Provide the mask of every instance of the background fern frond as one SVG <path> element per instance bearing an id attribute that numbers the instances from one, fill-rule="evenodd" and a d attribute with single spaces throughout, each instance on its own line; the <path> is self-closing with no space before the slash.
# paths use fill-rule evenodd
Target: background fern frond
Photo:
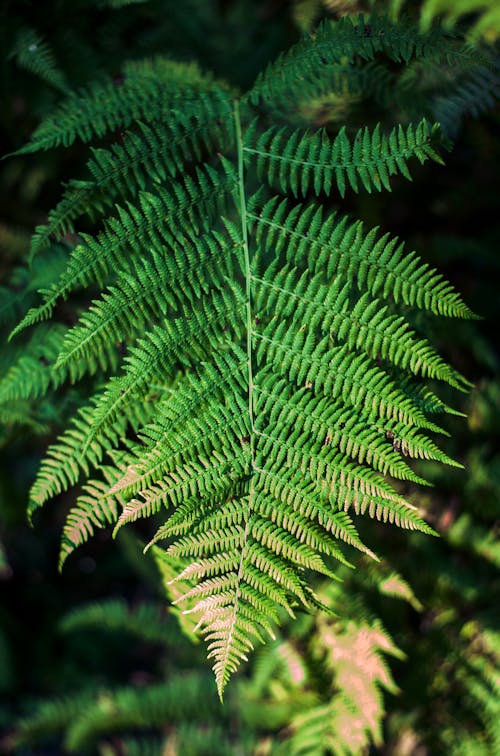
<path id="1" fill-rule="evenodd" d="M 452 3 L 448 0 L 425 0 L 421 12 L 421 24 L 424 29 L 429 28 L 437 16 L 444 17 L 447 25 L 451 28 L 467 14 L 477 14 L 469 33 L 471 39 L 477 40 L 483 37 L 491 41 L 497 39 L 500 33 L 500 12 L 497 4 L 492 0 L 462 0 L 456 3 Z"/>
<path id="2" fill-rule="evenodd" d="M 0 378 L 0 404 L 13 400 L 31 398 L 35 398 L 47 393 L 53 379 L 49 366 L 56 358 L 60 350 L 65 330 L 64 327 L 50 326 L 37 329 L 30 342 L 24 350 L 17 363 L 13 364 L 6 374 Z"/>
<path id="3" fill-rule="evenodd" d="M 19 150 L 17 154 L 24 154 L 40 150 L 47 150 L 60 145 L 68 146 L 78 139 L 87 142 L 96 137 L 101 138 L 107 133 L 126 128 L 139 120 L 146 124 L 173 118 L 180 109 L 180 118 L 199 112 L 200 102 L 220 102 L 229 96 L 215 82 L 212 76 L 202 73 L 195 64 L 184 64 L 171 61 L 163 57 L 125 64 L 123 71 L 123 81 L 106 81 L 95 83 L 79 95 L 71 94 L 54 114 L 43 121 L 33 135 L 29 144 Z"/>
<path id="4" fill-rule="evenodd" d="M 451 64 L 464 58 L 481 60 L 481 53 L 456 43 L 452 34 L 447 38 L 439 28 L 430 28 L 424 33 L 419 33 L 411 21 L 405 17 L 399 19 L 397 23 L 389 23 L 388 18 L 381 15 L 364 16 L 360 14 L 356 17 L 346 15 L 338 21 L 325 21 L 320 24 L 313 35 L 307 35 L 286 53 L 284 53 L 262 73 L 258 77 L 251 93 L 252 102 L 257 103 L 260 99 L 271 101 L 286 97 L 289 101 L 300 92 L 307 92 L 307 88 L 317 88 L 319 81 L 328 77 L 338 64 L 347 61 L 352 64 L 355 60 L 372 61 L 381 53 L 393 61 L 407 64 L 414 58 Z"/>
<path id="5" fill-rule="evenodd" d="M 493 609 L 500 552 L 495 541 L 499 494 L 500 362 L 495 342 L 498 229 L 496 206 L 498 64 L 495 47 L 473 33 L 489 5 L 461 0 L 447 13 L 423 31 L 418 21 L 429 0 L 302 0 L 279 4 L 268 2 L 46 0 L 44 4 L 12 3 L 0 11 L 4 58 L 0 79 L 2 143 L 11 154 L 40 126 L 24 152 L 0 163 L 4 221 L 0 225 L 0 323 L 6 338 L 0 353 L 0 574 L 4 599 L 0 614 L 0 747 L 9 752 L 247 754 L 474 753 L 498 752 L 498 621 Z M 47 77 L 22 67 L 14 50 L 19 30 L 36 32 Z M 405 158 L 419 128 L 439 155 L 457 140 L 444 168 L 423 153 Z M 23 521 L 26 480 L 34 480 L 30 513 L 55 498 L 31 530 Z M 224 705 L 220 708 L 205 660 L 205 635 Z M 7 342 L 7 334 L 22 320 L 33 326 Z M 57 564 L 56 531 L 63 531 L 59 553 L 64 575 L 50 569 Z M 66 91 L 50 83 L 50 66 L 63 77 Z M 96 603 L 81 606 L 84 592 Z"/>
<path id="6" fill-rule="evenodd" d="M 19 30 L 10 54 L 16 61 L 18 65 L 38 77 L 47 82 L 60 91 L 67 92 L 68 87 L 64 74 L 59 67 L 53 52 L 45 39 L 33 28 L 26 27 Z"/>
<path id="7" fill-rule="evenodd" d="M 458 132 L 460 124 L 464 116 L 470 114 L 475 117 L 495 106 L 500 96 L 500 63 L 493 61 L 491 67 L 478 66 L 460 81 L 453 92 L 439 94 L 434 97 L 432 105 L 434 117 L 441 123 L 445 132 L 454 138 Z"/>
<path id="8" fill-rule="evenodd" d="M 83 694 L 79 697 L 70 697 L 62 701 L 46 702 L 30 717 L 21 722 L 17 736 L 17 743 L 21 745 L 47 731 L 59 730 L 68 725 L 64 746 L 70 752 L 80 752 L 102 735 L 123 729 L 133 725 L 134 729 L 148 729 L 153 722 L 160 727 L 167 719 L 173 722 L 187 719 L 196 707 L 196 717 L 199 722 L 208 721 L 216 705 L 207 679 L 193 674 L 178 676 L 165 683 L 139 688 L 128 687 L 116 690 L 104 690 Z"/>
<path id="9" fill-rule="evenodd" d="M 112 632 L 123 631 L 152 642 L 156 642 L 164 644 L 173 639 L 172 629 L 164 610 L 155 603 L 143 603 L 131 608 L 123 599 L 110 599 L 103 602 L 98 602 L 82 606 L 64 616 L 60 624 L 61 630 L 65 633 L 84 630 L 88 628 L 94 628 L 100 631 L 104 629 Z"/>

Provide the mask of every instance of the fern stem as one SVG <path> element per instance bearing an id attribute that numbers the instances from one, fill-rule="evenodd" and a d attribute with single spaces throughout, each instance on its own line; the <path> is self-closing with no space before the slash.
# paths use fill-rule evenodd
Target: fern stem
<path id="1" fill-rule="evenodd" d="M 251 290 L 252 280 L 248 240 L 246 198 L 245 199 L 243 145 L 239 107 L 239 101 L 235 99 L 234 108 L 234 115 L 238 165 L 239 207 L 240 213 L 244 260 L 245 291 L 246 307 L 246 344 L 248 379 L 248 408 L 250 424 L 250 445 L 251 467 L 253 472 L 255 465 L 254 437 L 255 433 L 253 402 L 253 388 L 252 341 L 253 327 Z"/>
<path id="2" fill-rule="evenodd" d="M 244 571 L 244 565 L 247 554 L 250 531 L 251 527 L 250 514 L 252 510 L 255 493 L 255 486 L 253 478 L 256 469 L 254 444 L 255 432 L 253 406 L 252 328 L 252 312 L 251 289 L 252 281 L 248 241 L 246 204 L 244 182 L 244 171 L 243 146 L 239 108 L 239 101 L 235 99 L 234 108 L 235 134 L 237 147 L 238 169 L 239 203 L 244 259 L 246 326 L 247 337 L 246 342 L 248 381 L 248 410 L 250 426 L 250 455 L 251 479 L 248 496 L 247 510 L 245 516 L 245 527 L 239 560 L 236 585 L 229 624 L 230 628 L 223 656 L 219 662 L 219 674 L 216 673 L 219 696 L 223 701 L 223 690 L 226 682 L 225 678 L 229 667 L 238 608 Z"/>

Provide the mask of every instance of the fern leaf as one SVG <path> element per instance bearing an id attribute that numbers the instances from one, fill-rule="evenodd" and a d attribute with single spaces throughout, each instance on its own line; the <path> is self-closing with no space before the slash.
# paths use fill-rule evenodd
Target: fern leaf
<path id="1" fill-rule="evenodd" d="M 329 703 L 320 703 L 295 716 L 290 727 L 291 733 L 286 742 L 288 751 L 292 754 L 310 753 L 327 748 L 338 753 L 337 743 L 342 743 L 342 751 L 355 753 L 367 747 L 371 741 L 377 746 L 382 743 L 381 723 L 383 712 L 383 705 L 380 687 L 395 693 L 399 690 L 394 682 L 383 654 L 401 655 L 383 628 L 375 624 L 349 622 L 345 624 L 319 621 L 318 626 L 317 641 L 319 652 L 334 677 L 334 684 L 338 692 Z"/>
<path id="2" fill-rule="evenodd" d="M 480 53 L 454 43 L 453 35 L 447 39 L 439 29 L 435 28 L 419 34 L 409 19 L 403 17 L 395 24 L 389 23 L 387 18 L 375 15 L 354 17 L 347 14 L 337 22 L 325 21 L 320 24 L 313 36 L 307 35 L 287 52 L 278 57 L 257 79 L 249 95 L 252 103 L 256 104 L 261 100 L 272 102 L 278 99 L 287 99 L 291 102 L 298 97 L 298 93 L 317 92 L 322 83 L 339 64 L 348 61 L 352 66 L 355 60 L 372 61 L 382 54 L 392 61 L 407 63 L 413 58 L 450 64 L 465 59 L 481 59 Z"/>
<path id="3" fill-rule="evenodd" d="M 95 438 L 100 436 L 115 421 L 123 406 L 140 396 L 150 382 L 163 376 L 167 381 L 173 378 L 166 370 L 168 365 L 175 364 L 182 354 L 182 347 L 189 345 L 191 361 L 194 358 L 203 359 L 205 344 L 216 350 L 219 346 L 220 328 L 236 329 L 236 318 L 235 314 L 238 303 L 238 293 L 235 289 L 230 296 L 226 294 L 207 298 L 200 308 L 191 318 L 195 323 L 187 323 L 185 319 L 181 318 L 174 322 L 169 329 L 157 327 L 148 334 L 148 341 L 138 342 L 140 346 L 133 349 L 127 357 L 127 369 L 125 375 L 114 379 L 103 396 L 99 398 L 92 421 L 92 427 L 86 443 L 86 447 Z"/>
<path id="4" fill-rule="evenodd" d="M 329 333 L 333 342 L 346 342 L 351 350 L 360 350 L 375 358 L 390 362 L 399 367 L 421 375 L 442 379 L 460 389 L 463 379 L 449 368 L 425 340 L 417 339 L 404 318 L 389 314 L 389 308 L 366 294 L 361 296 L 356 303 L 352 304 L 352 285 L 341 280 L 328 287 L 323 284 L 321 275 L 312 276 L 308 271 L 301 274 L 297 269 L 284 264 L 279 270 L 273 265 L 269 265 L 265 279 L 254 277 L 256 291 L 255 300 L 255 310 L 261 321 L 270 319 L 273 312 L 277 310 L 292 318 L 292 329 L 303 323 L 311 323 L 323 333 Z"/>
<path id="5" fill-rule="evenodd" d="M 61 570 L 66 560 L 76 548 L 90 539 L 97 528 L 104 528 L 117 520 L 117 502 L 108 494 L 110 479 L 106 482 L 100 481 L 91 481 L 82 487 L 84 492 L 79 497 L 67 516 L 62 536 L 59 563 L 59 570 Z"/>
<path id="6" fill-rule="evenodd" d="M 124 439 L 127 426 L 137 429 L 150 417 L 151 407 L 148 403 L 140 403 L 127 407 L 127 412 L 122 414 L 119 421 L 101 439 L 90 444 L 86 443 L 92 416 L 91 406 L 80 408 L 71 425 L 59 438 L 57 442 L 49 447 L 47 454 L 40 467 L 30 493 L 30 503 L 28 509 L 28 515 L 31 521 L 33 513 L 49 499 L 76 485 L 83 472 L 87 477 L 102 461 L 106 452 L 116 448 L 119 439 Z"/>
<path id="7" fill-rule="evenodd" d="M 91 627 L 101 629 L 125 631 L 145 640 L 165 644 L 171 639 L 171 628 L 165 613 L 159 605 L 148 603 L 142 603 L 132 607 L 127 605 L 122 599 L 110 599 L 105 601 L 93 603 L 79 607 L 64 616 L 60 624 L 61 630 L 66 633 Z"/>
<path id="8" fill-rule="evenodd" d="M 458 23 L 464 15 L 476 12 L 475 23 L 470 27 L 469 35 L 471 40 L 477 41 L 483 37 L 492 41 L 499 37 L 500 31 L 500 14 L 496 0 L 470 0 L 455 3 L 448 0 L 425 0 L 421 10 L 421 26 L 424 30 L 429 28 L 438 15 L 443 16 L 446 24 L 450 27 Z"/>
<path id="9" fill-rule="evenodd" d="M 178 307 L 183 307 L 185 298 L 194 302 L 202 292 L 208 293 L 208 283 L 201 283 L 191 279 L 192 261 L 196 254 L 199 264 L 204 266 L 212 286 L 225 287 L 225 278 L 231 276 L 233 260 L 227 251 L 227 242 L 216 233 L 191 240 L 186 237 L 171 238 L 172 256 L 160 255 L 153 250 L 150 259 L 140 259 L 133 263 L 130 271 L 124 271 L 117 279 L 116 285 L 110 288 L 100 301 L 95 301 L 82 318 L 79 324 L 69 331 L 60 350 L 55 369 L 69 373 L 73 382 L 82 377 L 74 368 L 96 370 L 105 363 L 112 360 L 116 343 L 126 342 L 149 322 L 166 316 Z M 106 350 L 110 350 L 109 357 L 105 358 Z"/>
<path id="10" fill-rule="evenodd" d="M 0 377 L 0 405 L 13 400 L 36 398 L 47 393 L 53 381 L 53 375 L 50 368 L 59 353 L 66 328 L 55 326 L 50 327 L 45 326 L 37 330 L 28 345 L 24 348 L 19 360 L 12 365 L 4 376 Z"/>
<path id="11" fill-rule="evenodd" d="M 500 97 L 500 63 L 496 60 L 490 67 L 478 66 L 464 76 L 448 94 L 438 94 L 433 98 L 432 107 L 433 117 L 441 123 L 445 132 L 452 137 L 456 136 L 461 122 L 464 116 L 470 114 L 475 117 L 495 106 Z"/>

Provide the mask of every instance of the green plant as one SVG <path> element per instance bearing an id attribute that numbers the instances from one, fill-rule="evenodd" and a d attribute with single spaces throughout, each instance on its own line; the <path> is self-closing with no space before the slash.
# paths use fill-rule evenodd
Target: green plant
<path id="1" fill-rule="evenodd" d="M 113 739 L 120 736 L 124 753 L 162 753 L 169 747 L 173 752 L 200 754 L 235 754 L 234 745 L 226 734 L 227 718 L 219 706 L 213 684 L 207 671 L 193 669 L 193 646 L 175 632 L 175 624 L 157 604 L 145 603 L 131 608 L 119 599 L 79 607 L 62 619 L 60 630 L 64 633 L 94 633 L 94 640 L 107 632 L 117 637 L 118 633 L 156 646 L 167 679 L 158 682 L 150 673 L 142 673 L 143 682 L 116 687 L 104 681 L 57 698 L 33 703 L 28 714 L 19 720 L 12 738 L 12 746 L 17 749 L 60 741 L 66 751 L 80 753 L 94 752 L 97 747 L 100 753 L 115 753 Z M 177 666 L 175 672 L 169 663 L 169 653 L 174 652 Z"/>
<path id="2" fill-rule="evenodd" d="M 97 529 L 167 512 L 168 518 L 150 540 L 171 594 L 208 641 L 221 697 L 230 675 L 253 646 L 299 606 L 324 608 L 309 577 L 312 571 L 336 579 L 338 562 L 348 564 L 341 541 L 376 559 L 359 536 L 355 518 L 364 515 L 412 529 L 434 532 L 399 491 L 400 481 L 424 482 L 407 464 L 407 457 L 455 464 L 427 435 L 441 430 L 431 416 L 453 412 L 421 379 L 440 380 L 462 390 L 470 384 L 439 356 L 425 336 L 431 327 L 418 310 L 436 315 L 471 318 L 471 312 L 451 286 L 395 238 L 352 220 L 337 207 L 349 192 L 390 190 L 392 176 L 410 177 L 408 162 L 441 161 L 439 147 L 449 147 L 446 113 L 462 116 L 475 98 L 471 95 L 457 111 L 453 84 L 470 75 L 483 82 L 485 108 L 496 85 L 488 52 L 470 48 L 438 28 L 420 34 L 408 20 L 394 25 L 383 16 L 360 17 L 324 23 L 266 69 L 245 95 L 194 66 L 161 58 L 127 63 L 120 77 L 91 84 L 83 93 L 73 94 L 39 126 L 21 155 L 79 141 L 107 140 L 91 154 L 86 179 L 70 182 L 62 199 L 32 238 L 32 262 L 50 260 L 58 253 L 52 237 L 65 237 L 66 267 L 41 286 L 42 303 L 30 308 L 13 333 L 36 324 L 34 335 L 0 383 L 3 418 L 11 423 L 11 400 L 20 410 L 15 418 L 30 423 L 33 397 L 60 390 L 65 381 L 83 386 L 69 428 L 49 450 L 31 492 L 30 515 L 56 494 L 83 484 L 64 529 L 60 563 Z M 337 128 L 340 115 L 330 99 L 332 94 L 349 97 L 353 112 L 348 127 Z M 326 96 L 332 109 L 329 130 L 315 128 Z M 363 127 L 356 123 L 356 107 L 362 101 L 372 116 Z M 83 218 L 97 227 L 95 236 L 78 230 Z M 444 114 L 444 133 L 432 118 Z M 423 63 L 431 76 L 417 77 Z"/>
<path id="3" fill-rule="evenodd" d="M 497 39 L 500 34 L 500 9 L 496 0 L 424 0 L 420 11 L 421 17 L 421 27 L 428 30 L 437 17 L 444 18 L 446 25 L 451 28 L 468 16 L 473 18 L 474 23 L 470 24 L 469 36 L 473 41 L 483 37 L 491 41 Z M 405 5 L 404 0 L 392 0 L 392 8 L 396 13 Z"/>
<path id="4" fill-rule="evenodd" d="M 319 18 L 326 13 L 340 15 L 349 14 L 353 15 L 371 8 L 389 12 L 393 20 L 398 19 L 403 11 L 411 11 L 419 20 L 422 31 L 428 31 L 438 19 L 450 30 L 460 24 L 466 32 L 468 39 L 475 42 L 483 38 L 493 43 L 500 36 L 500 9 L 496 0 L 423 0 L 417 3 L 410 0 L 342 0 L 295 0 L 293 4 L 294 8 L 294 19 L 300 29 L 309 31 L 313 29 Z"/>
<path id="5" fill-rule="evenodd" d="M 194 669 L 192 638 L 181 637 L 176 631 L 175 622 L 157 604 L 145 603 L 130 607 L 121 600 L 110 600 L 80 607 L 62 619 L 60 630 L 65 634 L 91 635 L 102 643 L 103 634 L 124 635 L 155 646 L 155 659 L 165 678 L 161 683 L 143 670 L 140 681 L 119 688 L 104 681 L 54 699 L 32 703 L 17 724 L 10 743 L 17 749 L 61 742 L 68 752 L 139 753 L 220 754 L 272 753 L 276 754 L 361 753 L 372 741 L 381 746 L 381 725 L 384 712 L 382 690 L 398 692 L 384 656 L 402 656 L 379 621 L 372 617 L 360 595 L 341 620 L 304 613 L 298 623 L 289 621 L 278 638 L 259 652 L 250 679 L 241 679 L 224 707 L 218 706 L 215 691 L 207 671 Z M 319 586 L 323 599 L 333 602 L 342 601 L 342 591 L 337 581 Z M 393 574 L 389 580 L 407 592 L 400 578 Z M 378 581 L 373 573 L 368 581 L 372 589 Z"/>

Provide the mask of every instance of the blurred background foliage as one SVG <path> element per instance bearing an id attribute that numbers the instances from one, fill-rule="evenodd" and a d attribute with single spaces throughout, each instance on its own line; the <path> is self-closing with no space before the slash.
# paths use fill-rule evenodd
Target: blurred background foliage
<path id="1" fill-rule="evenodd" d="M 25 405 L 0 405 L 0 751 L 27 754 L 73 753 L 194 755 L 201 754 L 385 754 L 395 756 L 447 754 L 470 756 L 500 753 L 499 523 L 500 455 L 499 241 L 498 182 L 500 113 L 497 107 L 465 120 L 444 168 L 416 169 L 414 183 L 394 181 L 392 195 L 357 195 L 345 201 L 356 216 L 400 235 L 451 280 L 482 319 L 471 322 L 434 322 L 434 337 L 444 355 L 475 385 L 461 400 L 464 414 L 449 421 L 446 451 L 464 465 L 464 470 L 423 463 L 431 488 L 410 490 L 409 495 L 441 537 L 410 534 L 365 522 L 365 538 L 383 558 L 379 566 L 368 560 L 359 571 L 342 568 L 343 586 L 318 583 L 318 592 L 338 611 L 338 617 L 301 615 L 297 623 L 284 625 L 276 642 L 264 647 L 231 687 L 225 707 L 221 707 L 202 651 L 193 641 L 188 617 L 180 625 L 165 605 L 162 581 L 168 581 L 168 566 L 142 556 L 141 530 L 122 532 L 115 542 L 105 530 L 69 560 L 62 574 L 57 573 L 57 554 L 66 503 L 63 498 L 37 518 L 34 530 L 26 525 L 27 492 L 44 449 L 54 439 L 69 408 L 80 400 L 76 392 L 68 391 Z M 470 38 L 492 44 L 500 32 L 499 6 L 495 1 L 360 2 L 345 0 L 182 0 L 47 0 L 43 3 L 1 1 L 1 151 L 8 153 L 23 145 L 38 122 L 66 92 L 107 74 L 119 79 L 122 62 L 162 51 L 182 60 L 194 60 L 240 88 L 249 85 L 262 67 L 325 16 L 336 17 L 375 6 L 396 14 L 404 9 L 426 25 L 437 13 Z M 23 345 L 7 344 L 8 331 L 64 258 L 64 241 L 30 269 L 26 265 L 31 232 L 57 202 L 61 183 L 81 172 L 86 152 L 78 148 L 6 160 L 0 164 L 0 322 L 3 327 L 0 375 Z M 314 125 L 357 118 L 358 102 L 331 101 L 298 105 L 297 117 Z"/>

